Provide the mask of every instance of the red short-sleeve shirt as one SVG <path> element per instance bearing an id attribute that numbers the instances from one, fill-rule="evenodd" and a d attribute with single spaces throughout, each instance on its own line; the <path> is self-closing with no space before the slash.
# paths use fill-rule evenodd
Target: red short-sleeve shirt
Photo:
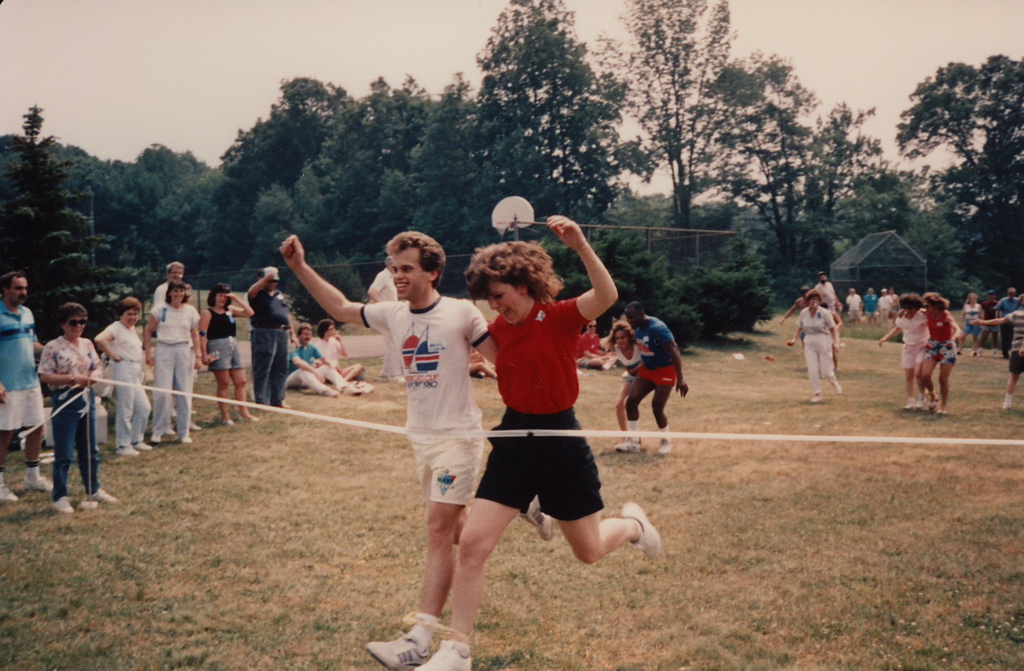
<path id="1" fill-rule="evenodd" d="M 517 411 L 530 414 L 552 414 L 572 408 L 578 396 L 579 385 L 576 367 L 576 352 L 580 329 L 590 321 L 580 314 L 575 298 L 551 304 L 536 303 L 530 314 L 519 325 L 512 325 L 500 315 L 487 327 L 499 348 L 496 363 L 499 391 L 506 405 Z"/>

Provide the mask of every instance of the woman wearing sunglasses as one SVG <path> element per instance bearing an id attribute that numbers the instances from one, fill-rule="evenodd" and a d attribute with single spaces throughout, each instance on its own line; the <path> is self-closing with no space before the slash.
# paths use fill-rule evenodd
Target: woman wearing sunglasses
<path id="1" fill-rule="evenodd" d="M 79 469 L 89 499 L 101 503 L 117 503 L 117 499 L 101 489 L 98 474 L 100 460 L 96 437 L 95 395 L 89 387 L 102 375 L 102 365 L 92 342 L 82 336 L 88 321 L 87 309 L 77 303 L 70 302 L 59 306 L 56 317 L 63 334 L 45 346 L 38 369 L 41 382 L 48 384 L 53 392 L 53 408 L 58 411 L 52 418 L 54 449 L 53 488 L 52 494 L 55 510 L 62 513 L 75 512 L 68 498 L 67 481 L 73 454 L 77 452 Z"/>

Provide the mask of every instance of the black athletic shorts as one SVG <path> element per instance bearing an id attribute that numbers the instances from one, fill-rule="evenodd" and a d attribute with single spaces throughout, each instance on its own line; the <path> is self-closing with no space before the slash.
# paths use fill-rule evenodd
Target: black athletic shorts
<path id="1" fill-rule="evenodd" d="M 570 522 L 603 510 L 598 472 L 590 447 L 583 437 L 511 437 L 491 439 L 492 447 L 476 497 L 526 511 L 534 496 L 540 496 L 541 510 L 557 520 Z M 526 414 L 507 408 L 500 424 L 494 430 L 551 429 L 579 430 L 580 426 L 572 408 L 560 413 L 544 415 Z"/>
<path id="2" fill-rule="evenodd" d="M 1018 375 L 1024 373 L 1024 357 L 1020 357 L 1019 350 L 1015 350 L 1010 354 L 1009 367 L 1009 371 L 1011 374 Z"/>

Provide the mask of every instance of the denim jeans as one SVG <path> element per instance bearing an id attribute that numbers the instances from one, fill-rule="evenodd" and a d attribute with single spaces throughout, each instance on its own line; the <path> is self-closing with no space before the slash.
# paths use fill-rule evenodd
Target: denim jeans
<path id="1" fill-rule="evenodd" d="M 100 456 L 96 440 L 96 426 L 95 395 L 90 391 L 86 391 L 84 395 L 78 397 L 57 413 L 51 420 L 54 449 L 53 482 L 52 499 L 56 501 L 68 495 L 67 485 L 68 475 L 74 454 L 77 452 L 79 469 L 87 494 L 92 494 L 100 488 L 98 475 Z M 80 388 L 70 388 L 56 393 L 53 398 L 53 409 L 57 410 L 71 397 L 80 392 Z"/>
<path id="2" fill-rule="evenodd" d="M 288 355 L 290 347 L 289 332 L 285 330 L 260 328 L 252 328 L 251 334 L 254 396 L 256 403 L 278 407 L 283 405 L 288 374 Z"/>
<path id="3" fill-rule="evenodd" d="M 151 410 L 151 405 L 145 390 L 135 387 L 118 386 L 116 391 L 117 397 L 116 432 L 116 446 L 120 447 L 142 442 Z M 143 370 L 141 361 L 122 360 L 113 364 L 113 380 L 134 384 L 143 384 Z"/>

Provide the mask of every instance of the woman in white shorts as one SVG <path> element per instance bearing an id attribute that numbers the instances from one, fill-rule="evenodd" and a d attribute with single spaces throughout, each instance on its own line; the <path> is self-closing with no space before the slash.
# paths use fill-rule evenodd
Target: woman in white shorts
<path id="1" fill-rule="evenodd" d="M 879 347 L 899 333 L 903 333 L 902 367 L 905 373 L 907 402 L 903 410 L 923 409 L 925 405 L 924 390 L 919 379 L 921 364 L 924 359 L 928 340 L 928 328 L 927 319 L 922 310 L 924 302 L 917 294 L 906 294 L 899 298 L 900 311 L 897 316 L 894 328 L 879 340 Z M 915 382 L 919 393 L 915 394 Z"/>
<path id="2" fill-rule="evenodd" d="M 247 402 L 247 380 L 241 355 L 236 341 L 237 331 L 236 318 L 250 318 L 255 313 L 248 304 L 233 297 L 229 285 L 217 282 L 207 296 L 208 309 L 200 316 L 199 329 L 202 361 L 214 375 L 217 383 L 217 397 L 227 398 L 230 387 L 234 385 L 235 401 Z M 229 426 L 235 424 L 230 416 L 227 403 L 219 403 L 222 424 Z M 238 406 L 241 419 L 248 421 L 258 421 L 245 406 Z"/>

